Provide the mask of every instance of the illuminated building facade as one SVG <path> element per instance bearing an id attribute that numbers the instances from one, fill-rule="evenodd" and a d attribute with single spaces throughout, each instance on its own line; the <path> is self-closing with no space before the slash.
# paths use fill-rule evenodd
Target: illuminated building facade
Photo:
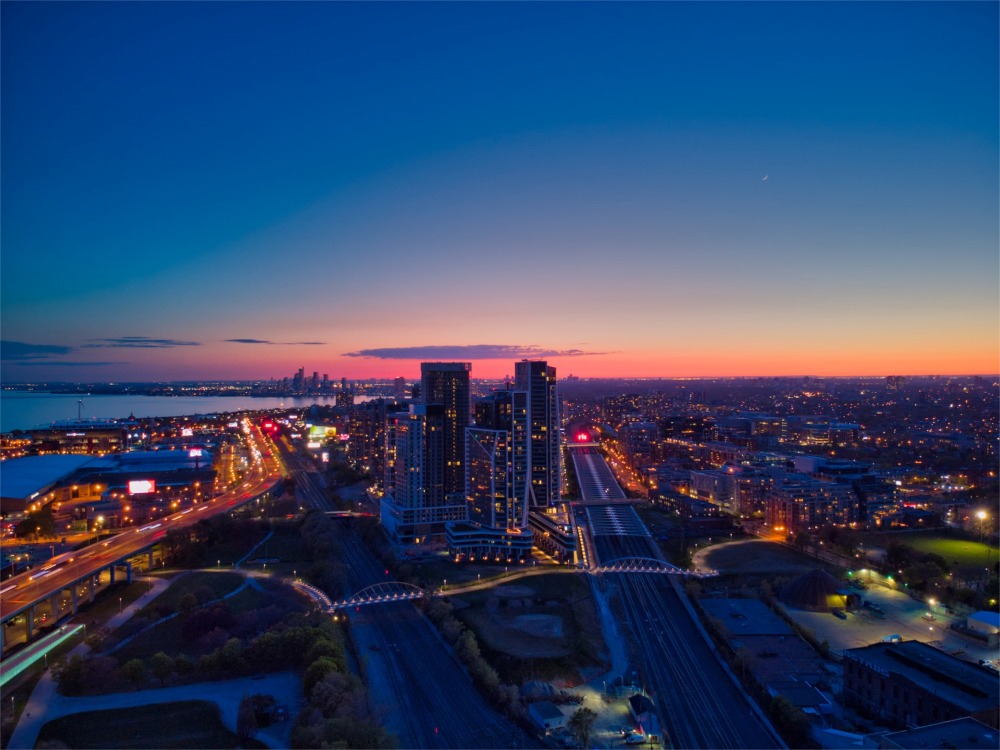
<path id="1" fill-rule="evenodd" d="M 561 470 L 560 427 L 555 367 L 549 367 L 545 361 L 521 360 L 515 364 L 515 390 L 527 392 L 529 436 L 528 449 L 529 499 L 530 507 L 544 509 L 557 505 L 561 498 Z"/>

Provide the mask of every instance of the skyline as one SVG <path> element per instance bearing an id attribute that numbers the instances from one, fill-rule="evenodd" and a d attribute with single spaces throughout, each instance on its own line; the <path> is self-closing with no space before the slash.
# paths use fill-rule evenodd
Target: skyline
<path id="1" fill-rule="evenodd" d="M 675 377 L 995 374 L 1000 368 L 997 4 L 385 4 L 309 3 L 130 4 L 9 2 L 0 5 L 3 221 L 1 266 L 2 382 L 270 379 L 305 368 L 348 378 L 411 376 L 428 359 L 473 361 L 473 377 L 501 377 L 520 358 L 547 359 L 563 377 Z"/>

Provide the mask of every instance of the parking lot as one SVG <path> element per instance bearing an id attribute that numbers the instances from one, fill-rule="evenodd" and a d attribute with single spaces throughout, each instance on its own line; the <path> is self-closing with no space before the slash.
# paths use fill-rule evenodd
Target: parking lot
<path id="1" fill-rule="evenodd" d="M 844 650 L 869 645 L 891 635 L 898 635 L 907 640 L 918 640 L 931 643 L 950 653 L 961 652 L 962 659 L 973 660 L 998 658 L 996 653 L 963 640 L 947 629 L 952 622 L 964 622 L 964 618 L 947 614 L 940 604 L 931 605 L 913 598 L 904 592 L 873 583 L 867 589 L 859 592 L 863 600 L 876 604 L 882 613 L 864 607 L 847 613 L 846 619 L 840 619 L 827 612 L 814 612 L 786 607 L 788 614 L 799 623 L 811 631 L 819 641 L 827 641 L 832 652 L 839 654 Z"/>

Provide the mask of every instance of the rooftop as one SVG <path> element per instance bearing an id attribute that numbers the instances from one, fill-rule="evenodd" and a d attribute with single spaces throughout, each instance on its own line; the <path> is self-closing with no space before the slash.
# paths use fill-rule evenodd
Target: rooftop
<path id="1" fill-rule="evenodd" d="M 997 673 L 985 670 L 976 665 L 957 658 L 919 641 L 912 640 L 895 643 L 876 643 L 866 647 L 844 650 L 844 656 L 906 678 L 915 684 L 927 687 L 953 704 L 971 713 L 993 709 L 1000 703 L 1000 677 Z"/>
<path id="2" fill-rule="evenodd" d="M 82 466 L 95 459 L 92 455 L 43 455 L 10 459 L 5 461 L 0 472 L 0 497 L 11 499 L 30 500 L 34 494 L 43 492 L 60 480 L 66 478 Z"/>
<path id="3" fill-rule="evenodd" d="M 996 730 L 970 716 L 885 735 L 881 738 L 879 748 L 898 748 L 908 750 L 922 750 L 934 748 L 988 748 L 995 750 L 1000 744 L 1000 736 Z"/>

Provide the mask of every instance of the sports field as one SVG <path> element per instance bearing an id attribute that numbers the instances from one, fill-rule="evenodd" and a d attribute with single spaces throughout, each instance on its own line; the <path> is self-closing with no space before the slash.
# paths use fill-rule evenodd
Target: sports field
<path id="1" fill-rule="evenodd" d="M 937 554 L 946 560 L 949 565 L 970 566 L 984 566 L 991 565 L 997 562 L 997 549 L 982 543 L 937 536 L 926 535 L 900 536 L 899 541 L 921 552 Z M 893 541 L 898 540 L 894 536 Z"/>

